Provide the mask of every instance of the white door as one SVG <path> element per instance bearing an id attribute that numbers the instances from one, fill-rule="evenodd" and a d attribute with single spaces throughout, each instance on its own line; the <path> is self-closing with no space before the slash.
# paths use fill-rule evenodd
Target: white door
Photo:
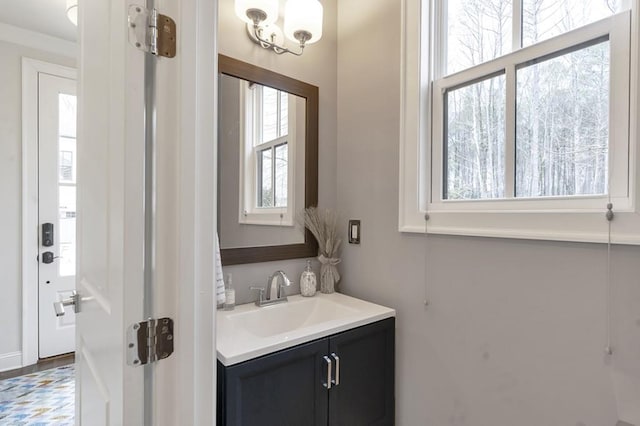
<path id="1" fill-rule="evenodd" d="M 145 393 L 143 387 L 143 367 L 131 367 L 126 364 L 125 331 L 129 325 L 142 320 L 143 266 L 144 108 L 143 98 L 144 54 L 127 42 L 127 12 L 131 1 L 91 0 L 79 2 L 78 155 L 77 216 L 77 274 L 76 285 L 80 300 L 76 329 L 76 424 L 92 426 L 129 424 L 142 426 Z"/>
<path id="2" fill-rule="evenodd" d="M 78 155 L 77 226 L 77 268 L 76 287 L 81 300 L 76 325 L 76 424 L 93 426 L 102 425 L 184 424 L 209 425 L 215 421 L 215 303 L 213 254 L 216 217 L 214 195 L 216 168 L 214 158 L 216 62 L 215 35 L 217 0 L 162 0 L 155 7 L 177 19 L 179 47 L 176 59 L 159 62 L 157 103 L 159 130 L 157 179 L 158 183 L 158 206 L 155 288 L 152 293 L 154 309 L 158 317 L 173 316 L 176 322 L 176 349 L 171 358 L 143 367 L 133 367 L 126 364 L 126 328 L 143 319 L 144 207 L 144 54 L 127 41 L 127 12 L 136 0 L 79 0 Z M 145 370 L 153 374 L 142 377 Z"/>
<path id="3" fill-rule="evenodd" d="M 57 317 L 54 312 L 53 303 L 70 297 L 75 287 L 75 279 L 76 165 L 76 81 L 71 79 L 39 72 L 38 79 L 38 139 L 39 189 L 38 206 L 39 228 L 39 263 L 38 278 L 39 316 L 38 339 L 39 357 L 44 358 L 71 352 L 75 350 L 75 314 L 70 309 L 65 316 Z"/>

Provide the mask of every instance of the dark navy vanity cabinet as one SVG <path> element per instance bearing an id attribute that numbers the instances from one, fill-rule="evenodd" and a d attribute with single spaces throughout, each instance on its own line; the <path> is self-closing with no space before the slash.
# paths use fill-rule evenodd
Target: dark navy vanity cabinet
<path id="1" fill-rule="evenodd" d="M 386 426 L 394 424 L 394 338 L 395 318 L 390 318 L 227 367 L 218 362 L 217 426 L 329 426 Z"/>

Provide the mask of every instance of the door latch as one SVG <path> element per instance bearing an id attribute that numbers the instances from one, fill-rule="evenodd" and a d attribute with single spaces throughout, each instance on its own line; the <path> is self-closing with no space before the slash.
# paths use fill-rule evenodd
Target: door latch
<path id="1" fill-rule="evenodd" d="M 57 317 L 61 317 L 61 316 L 65 315 L 65 311 L 64 306 L 73 306 L 74 313 L 78 313 L 80 306 L 80 298 L 77 292 L 74 290 L 69 298 L 53 303 L 55 312 Z"/>
<path id="2" fill-rule="evenodd" d="M 58 256 L 54 256 L 54 253 L 49 251 L 42 253 L 42 263 L 45 264 L 51 264 L 54 260 L 55 259 L 60 257 Z"/>

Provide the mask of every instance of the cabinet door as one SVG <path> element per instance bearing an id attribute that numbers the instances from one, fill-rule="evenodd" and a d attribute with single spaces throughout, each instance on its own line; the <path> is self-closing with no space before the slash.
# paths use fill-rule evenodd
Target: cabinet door
<path id="1" fill-rule="evenodd" d="M 226 418 L 225 424 L 229 426 L 301 426 L 327 426 L 328 404 L 327 390 L 323 385 L 323 376 L 326 382 L 327 367 L 323 358 L 328 352 L 328 339 L 322 339 L 226 368 L 224 401 Z"/>
<path id="2" fill-rule="evenodd" d="M 329 426 L 355 426 L 364 425 L 371 426 L 394 425 L 394 339 L 395 319 L 391 318 L 330 337 L 330 354 L 335 353 L 340 359 L 339 385 L 332 387 L 329 393 Z"/>

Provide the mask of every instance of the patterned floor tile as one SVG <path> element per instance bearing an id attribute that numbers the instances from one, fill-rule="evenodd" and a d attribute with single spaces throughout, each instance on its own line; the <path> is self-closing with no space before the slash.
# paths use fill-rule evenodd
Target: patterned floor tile
<path id="1" fill-rule="evenodd" d="M 74 366 L 69 365 L 0 381 L 0 425 L 7 426 L 70 426 L 74 424 L 75 397 Z"/>

